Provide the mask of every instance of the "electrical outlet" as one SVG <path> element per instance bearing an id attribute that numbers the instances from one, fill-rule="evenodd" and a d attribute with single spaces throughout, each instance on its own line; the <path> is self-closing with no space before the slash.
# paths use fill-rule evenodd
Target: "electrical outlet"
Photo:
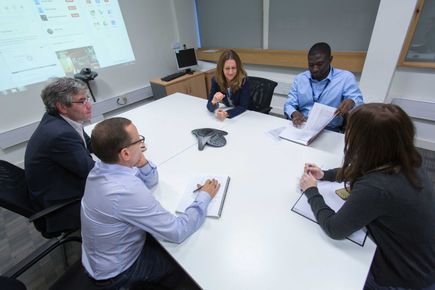
<path id="1" fill-rule="evenodd" d="M 128 102 L 128 97 L 126 96 L 121 96 L 123 97 L 118 97 L 116 101 L 117 104 L 120 105 L 126 105 Z"/>

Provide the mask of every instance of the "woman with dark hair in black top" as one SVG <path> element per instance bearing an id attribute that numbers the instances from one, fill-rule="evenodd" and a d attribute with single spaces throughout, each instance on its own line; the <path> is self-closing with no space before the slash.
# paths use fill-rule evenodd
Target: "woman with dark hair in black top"
<path id="1" fill-rule="evenodd" d="M 341 239 L 366 226 L 373 241 L 378 245 L 364 289 L 435 289 L 435 196 L 433 186 L 421 166 L 422 160 L 413 143 L 415 130 L 411 120 L 401 108 L 392 104 L 370 103 L 357 108 L 351 113 L 345 133 L 345 142 L 343 166 L 338 169 L 323 171 L 314 164 L 306 164 L 299 185 L 307 197 L 310 205 L 322 229 L 333 239 Z M 323 180 L 345 182 L 351 194 L 341 209 L 336 213 L 326 205 L 317 188 L 317 180 Z"/>

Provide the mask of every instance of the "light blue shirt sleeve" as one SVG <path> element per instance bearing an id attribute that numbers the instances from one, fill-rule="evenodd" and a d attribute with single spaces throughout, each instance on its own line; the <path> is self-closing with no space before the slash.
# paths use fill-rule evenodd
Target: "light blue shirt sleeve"
<path id="1" fill-rule="evenodd" d="M 290 89 L 288 96 L 288 98 L 284 106 L 284 112 L 290 120 L 293 112 L 297 110 L 298 106 L 298 78 L 295 78 Z"/>
<path id="2" fill-rule="evenodd" d="M 344 81 L 344 86 L 343 90 L 342 97 L 343 100 L 348 99 L 352 99 L 354 102 L 356 107 L 363 104 L 363 99 L 362 94 L 358 86 L 355 78 L 353 74 L 350 73 L 346 75 L 346 81 Z"/>
<path id="3" fill-rule="evenodd" d="M 208 193 L 201 191 L 195 200 L 186 210 L 184 214 L 177 216 L 164 209 L 151 193 L 147 192 L 141 184 L 136 184 L 131 189 L 131 193 L 127 193 L 130 197 L 127 204 L 120 204 L 118 214 L 121 219 L 142 229 L 148 232 L 157 238 L 176 243 L 180 243 L 197 230 L 204 221 L 207 213 L 207 207 L 211 199 Z"/>
<path id="4" fill-rule="evenodd" d="M 157 168 L 151 161 L 147 161 L 149 162 L 144 166 L 142 168 L 138 168 L 138 172 L 137 176 L 143 181 L 148 188 L 151 188 L 158 184 L 158 173 Z"/>

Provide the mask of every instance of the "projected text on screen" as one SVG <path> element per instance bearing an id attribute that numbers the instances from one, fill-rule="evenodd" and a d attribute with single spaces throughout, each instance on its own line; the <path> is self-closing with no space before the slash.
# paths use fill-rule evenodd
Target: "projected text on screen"
<path id="1" fill-rule="evenodd" d="M 119 5 L 118 0 L 0 0 L 0 91 L 6 94 L 8 90 L 14 91 L 24 89 L 26 85 L 46 81 L 49 77 L 70 76 L 85 67 L 89 67 L 93 70 L 119 64 L 131 62 L 135 60 Z"/>

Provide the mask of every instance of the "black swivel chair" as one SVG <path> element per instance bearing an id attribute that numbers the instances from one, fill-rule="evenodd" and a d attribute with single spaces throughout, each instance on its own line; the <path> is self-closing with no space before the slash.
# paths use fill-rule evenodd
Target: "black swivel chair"
<path id="1" fill-rule="evenodd" d="M 76 242 L 81 243 L 81 237 L 73 234 L 75 230 L 71 230 L 57 233 L 54 238 L 52 233 L 45 232 L 45 224 L 44 217 L 54 212 L 58 211 L 67 206 L 80 201 L 80 197 L 50 207 L 38 212 L 33 209 L 26 182 L 24 170 L 4 160 L 0 160 L 0 206 L 27 218 L 29 222 L 33 222 L 36 229 L 40 232 L 43 237 L 50 239 L 8 271 L 1 276 L 7 277 L 0 279 L 0 283 L 8 283 L 19 276 L 56 248 L 68 242 Z M 88 278 L 83 270 L 79 261 L 72 265 L 67 271 L 50 289 L 92 289 L 92 283 Z M 0 284 L 0 288 L 4 289 L 5 284 Z"/>
<path id="2" fill-rule="evenodd" d="M 249 81 L 250 90 L 251 102 L 249 109 L 255 111 L 263 113 L 268 114 L 272 108 L 270 106 L 274 91 L 275 87 L 277 86 L 277 82 L 268 79 L 257 77 L 248 77 Z"/>

